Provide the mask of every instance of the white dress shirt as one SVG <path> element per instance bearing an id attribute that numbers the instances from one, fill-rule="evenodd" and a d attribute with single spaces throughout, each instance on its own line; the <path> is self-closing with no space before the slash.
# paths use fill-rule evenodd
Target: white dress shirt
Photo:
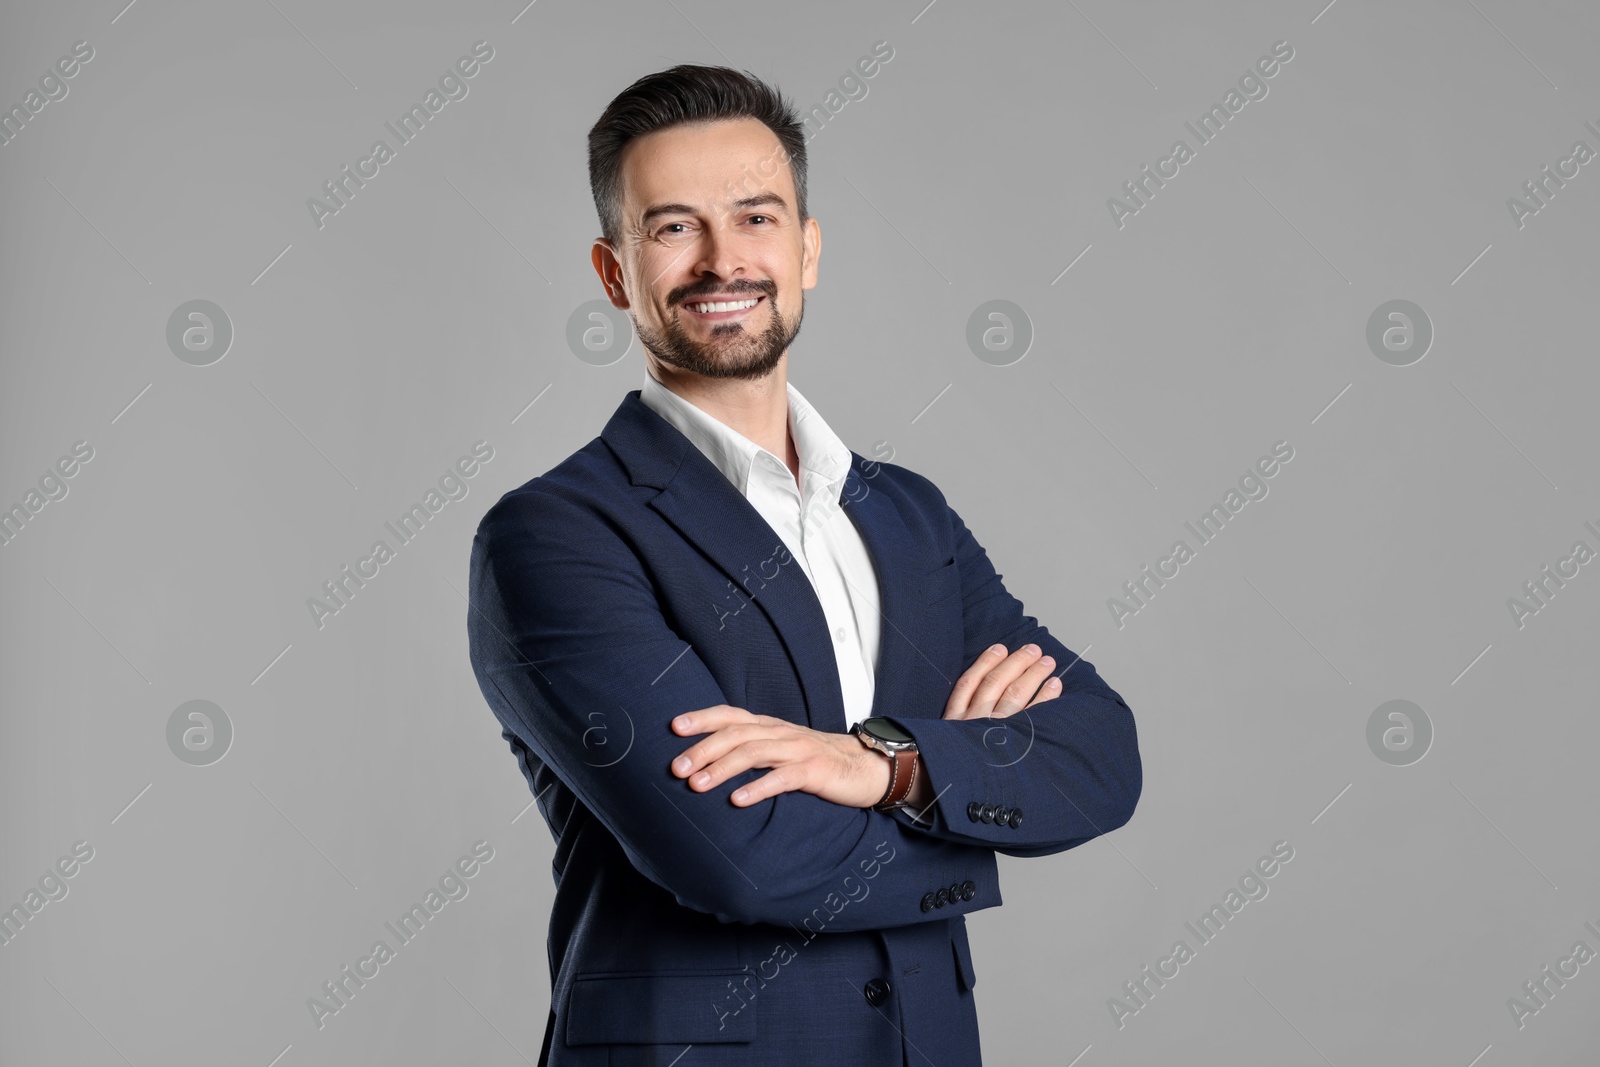
<path id="1" fill-rule="evenodd" d="M 810 582 L 824 612 L 833 641 L 847 723 L 852 725 L 871 714 L 881 630 L 877 575 L 869 553 L 855 525 L 839 503 L 851 461 L 849 449 L 791 383 L 786 386 L 789 401 L 788 430 L 798 455 L 802 482 L 798 485 L 786 462 L 662 385 L 647 370 L 640 400 L 685 435 L 730 482 L 778 534 Z"/>

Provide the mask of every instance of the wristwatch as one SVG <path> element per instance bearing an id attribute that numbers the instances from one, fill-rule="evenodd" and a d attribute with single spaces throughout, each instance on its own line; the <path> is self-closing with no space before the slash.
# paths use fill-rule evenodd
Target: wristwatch
<path id="1" fill-rule="evenodd" d="M 873 806 L 873 810 L 885 812 L 905 807 L 916 781 L 920 760 L 918 747 L 914 739 L 891 720 L 881 717 L 869 717 L 851 727 L 850 732 L 866 746 L 889 757 L 891 761 L 891 780 L 885 795 Z"/>

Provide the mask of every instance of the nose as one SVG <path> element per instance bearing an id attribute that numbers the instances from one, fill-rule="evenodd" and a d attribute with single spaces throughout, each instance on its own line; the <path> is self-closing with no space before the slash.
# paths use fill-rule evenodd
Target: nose
<path id="1" fill-rule="evenodd" d="M 730 280 L 745 272 L 745 259 L 736 236 L 724 221 L 719 220 L 708 227 L 698 244 L 697 257 L 692 266 L 695 273 L 701 275 L 711 275 L 722 280 Z"/>

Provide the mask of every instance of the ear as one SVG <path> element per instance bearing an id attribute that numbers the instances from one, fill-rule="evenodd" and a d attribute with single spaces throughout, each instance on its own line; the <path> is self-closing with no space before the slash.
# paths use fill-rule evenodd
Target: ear
<path id="1" fill-rule="evenodd" d="M 620 261 L 611 242 L 602 236 L 596 239 L 592 248 L 591 256 L 592 264 L 605 289 L 607 297 L 616 308 L 625 310 L 631 307 L 627 295 Z"/>
<path id="2" fill-rule="evenodd" d="M 808 290 L 816 287 L 818 276 L 818 263 L 820 256 L 822 242 L 819 222 L 813 217 L 807 217 L 802 228 L 802 288 Z"/>

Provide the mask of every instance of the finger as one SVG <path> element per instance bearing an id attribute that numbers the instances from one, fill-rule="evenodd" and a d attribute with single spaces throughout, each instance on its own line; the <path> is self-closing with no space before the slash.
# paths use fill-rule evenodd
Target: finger
<path id="1" fill-rule="evenodd" d="M 993 669 L 980 684 L 972 702 L 971 709 L 981 715 L 991 716 L 1008 688 L 1030 669 L 1034 667 L 1040 657 L 1039 646 L 1029 644 L 1018 650 Z M 1026 702 L 1025 697 L 1019 696 L 1007 708 L 1019 707 Z"/>
<path id="2" fill-rule="evenodd" d="M 1053 672 L 1055 665 L 1052 657 L 1042 655 L 1001 691 L 991 715 L 1004 716 L 1012 714 L 1026 706 L 1044 681 Z"/>
<path id="3" fill-rule="evenodd" d="M 1001 644 L 997 644 L 984 651 L 958 679 L 949 698 L 942 717 L 946 719 L 959 719 L 973 717 L 969 712 L 971 699 L 986 675 L 1006 657 L 1006 647 Z"/>
<path id="4" fill-rule="evenodd" d="M 672 761 L 670 769 L 678 777 L 687 778 L 697 773 L 741 744 L 754 739 L 775 736 L 777 732 L 773 726 L 764 723 L 731 721 L 714 730 L 686 749 Z"/>
<path id="5" fill-rule="evenodd" d="M 1060 696 L 1063 690 L 1062 680 L 1058 677 L 1051 677 L 1045 681 L 1039 692 L 1038 697 L 1026 706 L 1031 708 Z"/>
<path id="6" fill-rule="evenodd" d="M 711 732 L 733 722 L 750 721 L 759 718 L 745 709 L 724 704 L 696 710 L 678 715 L 671 721 L 671 730 L 682 736 L 689 736 Z"/>
<path id="7" fill-rule="evenodd" d="M 794 738 L 774 738 L 765 736 L 743 742 L 707 764 L 700 770 L 692 773 L 689 779 L 690 788 L 699 793 L 714 789 L 747 770 L 754 768 L 775 768 L 794 761 L 797 756 Z"/>
<path id="8" fill-rule="evenodd" d="M 730 799 L 733 804 L 740 807 L 747 807 L 785 792 L 803 790 L 805 779 L 796 765 L 777 767 L 751 782 L 741 786 L 732 793 Z"/>

